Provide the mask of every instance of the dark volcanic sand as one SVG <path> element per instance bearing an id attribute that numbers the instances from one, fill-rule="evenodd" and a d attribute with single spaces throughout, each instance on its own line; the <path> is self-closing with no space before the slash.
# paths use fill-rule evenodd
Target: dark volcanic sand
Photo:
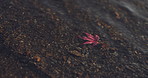
<path id="1" fill-rule="evenodd" d="M 49 0 L 49 6 L 45 5 L 37 0 L 0 0 L 0 78 L 148 78 L 148 58 L 146 52 L 145 54 L 140 50 L 132 46 L 135 46 L 129 42 L 132 42 L 121 34 L 123 33 L 118 33 L 118 28 L 107 23 L 106 21 L 102 20 L 98 17 L 93 17 L 92 13 L 87 12 L 87 10 L 80 9 L 80 7 L 75 0 Z M 122 12 L 122 9 L 126 9 L 124 8 L 117 8 L 106 0 L 100 0 L 98 4 L 95 4 L 100 6 L 101 10 L 105 12 L 109 12 L 115 20 L 119 20 L 126 24 L 130 24 L 128 28 L 132 31 L 136 31 L 139 32 L 134 35 L 148 35 L 144 32 L 146 29 L 146 25 L 139 29 L 144 31 L 138 31 L 138 26 L 132 21 L 140 21 L 140 19 L 136 19 L 126 12 Z M 101 44 L 93 47 L 90 45 L 81 45 L 84 41 L 78 38 L 78 35 L 83 35 L 83 32 L 87 32 L 91 34 L 97 34 L 101 36 L 101 41 L 105 41 L 109 46 L 105 48 L 101 48 Z M 144 38 L 143 41 L 139 39 L 141 43 L 145 43 L 147 38 Z M 101 8 L 102 5 L 106 8 Z M 136 26 L 131 28 L 130 26 Z"/>

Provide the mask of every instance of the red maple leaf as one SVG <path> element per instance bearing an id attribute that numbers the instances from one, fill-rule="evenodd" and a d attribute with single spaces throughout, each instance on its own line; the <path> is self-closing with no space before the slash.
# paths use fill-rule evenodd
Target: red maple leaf
<path id="1" fill-rule="evenodd" d="M 98 35 L 94 35 L 94 36 L 88 33 L 84 33 L 87 35 L 82 37 L 80 36 L 78 37 L 84 40 L 88 40 L 82 44 L 93 44 L 93 46 L 94 46 L 101 43 L 102 42 L 98 42 L 100 41 L 100 37 Z"/>

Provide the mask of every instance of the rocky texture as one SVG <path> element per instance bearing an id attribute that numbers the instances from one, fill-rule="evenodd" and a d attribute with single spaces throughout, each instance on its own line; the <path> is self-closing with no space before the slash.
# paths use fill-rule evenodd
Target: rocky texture
<path id="1" fill-rule="evenodd" d="M 91 13 L 87 12 L 87 10 L 80 9 L 75 0 L 49 0 L 49 6 L 48 6 L 37 0 L 0 0 L 0 61 L 0 77 L 3 78 L 77 78 L 75 77 L 82 78 L 144 78 L 148 77 L 148 66 L 147 55 L 138 49 L 134 48 L 133 45 L 129 44 L 128 39 L 124 38 L 124 36 L 116 31 L 116 27 L 112 26 L 99 18 L 99 17 L 94 18 Z M 83 32 L 87 32 L 93 34 L 98 34 L 101 38 L 101 40 L 106 42 L 110 46 L 103 48 L 99 45 L 93 47 L 90 45 L 81 45 L 84 41 L 78 38 L 78 35 L 83 35 Z M 119 13 L 113 10 L 116 7 L 108 3 L 107 0 L 100 0 L 99 5 L 105 5 L 105 9 L 106 8 L 110 9 L 108 11 L 116 14 L 112 14 L 113 17 L 118 20 L 121 20 L 126 23 L 134 25 L 134 23 L 128 23 L 131 21 L 130 18 L 124 18 L 124 13 Z"/>

